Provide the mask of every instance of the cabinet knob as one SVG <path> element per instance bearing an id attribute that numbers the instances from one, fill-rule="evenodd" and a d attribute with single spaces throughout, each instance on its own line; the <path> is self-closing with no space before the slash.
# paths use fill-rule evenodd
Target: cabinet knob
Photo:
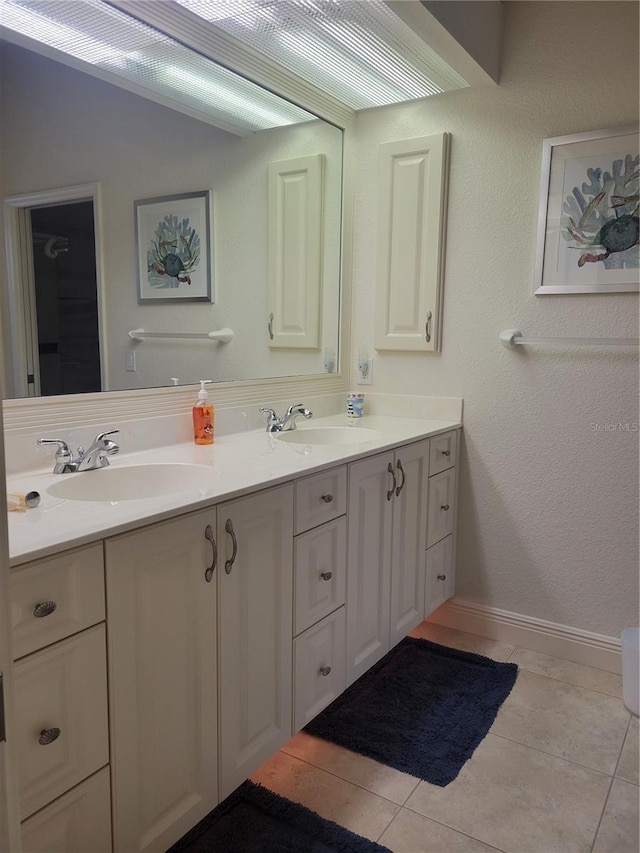
<path id="1" fill-rule="evenodd" d="M 437 579 L 442 581 L 446 580 L 446 575 L 444 574 L 438 574 L 437 577 Z"/>
<path id="2" fill-rule="evenodd" d="M 449 457 L 451 454 L 451 450 L 443 450 L 442 453 L 445 457 Z"/>
<path id="3" fill-rule="evenodd" d="M 57 602 L 50 600 L 36 604 L 33 613 L 34 617 L 39 618 L 43 618 L 53 613 L 57 608 Z"/>
<path id="4" fill-rule="evenodd" d="M 331 666 L 321 666 L 319 670 L 319 674 L 324 677 L 328 676 L 331 672 Z"/>
<path id="5" fill-rule="evenodd" d="M 55 741 L 60 736 L 61 732 L 60 728 L 52 727 L 53 728 L 45 729 L 41 730 L 39 735 L 38 742 L 41 745 L 47 745 Z"/>
<path id="6" fill-rule="evenodd" d="M 331 494 L 327 494 L 325 495 L 321 495 L 321 500 L 326 503 L 328 504 L 332 502 L 333 500 L 333 495 Z"/>
<path id="7" fill-rule="evenodd" d="M 441 510 L 446 511 L 448 511 L 450 508 L 449 504 L 446 504 L 441 506 Z"/>
<path id="8" fill-rule="evenodd" d="M 330 581 L 332 578 L 332 572 L 330 571 L 325 571 L 320 574 L 320 577 L 325 581 Z"/>

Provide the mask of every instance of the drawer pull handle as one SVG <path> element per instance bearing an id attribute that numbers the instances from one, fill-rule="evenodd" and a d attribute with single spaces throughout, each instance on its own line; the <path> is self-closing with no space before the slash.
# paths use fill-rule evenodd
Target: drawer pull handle
<path id="1" fill-rule="evenodd" d="M 441 506 L 441 510 L 446 511 L 448 511 L 450 508 L 449 504 L 446 504 Z"/>
<path id="2" fill-rule="evenodd" d="M 206 582 L 211 582 L 217 563 L 217 547 L 211 525 L 207 525 L 205 529 L 205 538 L 211 543 L 212 553 L 212 561 L 210 566 L 205 570 L 205 578 Z"/>
<path id="3" fill-rule="evenodd" d="M 50 600 L 48 601 L 41 602 L 36 605 L 33 613 L 34 617 L 39 618 L 43 618 L 53 613 L 57 609 L 57 605 L 55 601 Z"/>
<path id="4" fill-rule="evenodd" d="M 321 500 L 326 503 L 328 504 L 332 502 L 333 500 L 333 495 L 331 494 L 327 494 L 325 495 L 321 495 Z"/>
<path id="5" fill-rule="evenodd" d="M 331 580 L 333 575 L 331 571 L 325 571 L 320 574 L 320 577 L 325 581 L 329 581 Z"/>
<path id="6" fill-rule="evenodd" d="M 449 457 L 451 454 L 451 450 L 443 450 L 442 453 L 445 457 Z"/>
<path id="7" fill-rule="evenodd" d="M 425 327 L 425 339 L 428 344 L 431 340 L 431 330 L 432 312 L 430 309 L 427 313 Z"/>
<path id="8" fill-rule="evenodd" d="M 386 494 L 387 501 L 390 501 L 392 498 L 396 489 L 397 483 L 395 473 L 393 466 L 391 462 L 389 462 L 387 470 L 391 475 L 393 479 L 393 483 L 391 488 Z"/>
<path id="9" fill-rule="evenodd" d="M 38 741 L 40 745 L 47 745 L 55 741 L 60 736 L 61 732 L 60 728 L 54 727 L 47 729 L 43 729 L 40 733 Z"/>
<path id="10" fill-rule="evenodd" d="M 226 532 L 231 536 L 232 542 L 232 554 L 230 558 L 225 561 L 225 573 L 230 574 L 234 564 L 237 554 L 237 540 L 231 519 L 227 519 L 225 526 Z"/>
<path id="11" fill-rule="evenodd" d="M 331 672 L 331 666 L 321 666 L 319 670 L 319 674 L 324 677 L 328 676 Z"/>
<path id="12" fill-rule="evenodd" d="M 437 577 L 437 579 L 442 581 L 446 580 L 446 575 L 444 574 L 438 574 Z"/>

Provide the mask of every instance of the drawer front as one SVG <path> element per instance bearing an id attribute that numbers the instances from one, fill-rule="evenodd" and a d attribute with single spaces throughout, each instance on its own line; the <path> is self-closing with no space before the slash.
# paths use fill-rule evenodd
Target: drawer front
<path id="1" fill-rule="evenodd" d="M 65 638 L 105 619 L 103 563 L 102 543 L 49 558 L 43 559 L 11 572 L 10 587 L 14 658 L 18 658 Z"/>
<path id="2" fill-rule="evenodd" d="M 452 533 L 455 514 L 455 469 L 451 469 L 429 478 L 428 483 L 428 509 L 427 546 L 430 547 L 437 542 Z"/>
<path id="3" fill-rule="evenodd" d="M 294 594 L 295 598 L 294 627 L 294 635 L 297 635 L 329 614 L 345 602 L 346 581 L 346 518 L 342 517 L 299 536 L 295 540 Z"/>
<path id="4" fill-rule="evenodd" d="M 430 449 L 429 472 L 430 476 L 441 472 L 455 466 L 457 461 L 457 443 L 458 431 L 454 430 L 434 437 L 430 439 Z"/>
<path id="5" fill-rule="evenodd" d="M 449 535 L 426 551 L 425 618 L 432 613 L 454 594 L 453 538 L 453 536 Z"/>
<path id="6" fill-rule="evenodd" d="M 294 726 L 296 731 L 300 730 L 324 708 L 342 693 L 346 685 L 346 639 L 345 608 L 341 608 L 296 638 L 294 642 Z"/>
<path id="7" fill-rule="evenodd" d="M 22 853 L 88 853 L 112 853 L 109 769 L 105 768 L 22 823 Z"/>
<path id="8" fill-rule="evenodd" d="M 99 625 L 19 661 L 14 668 L 15 737 L 22 819 L 26 818 L 108 763 L 108 734 L 105 632 L 104 625 Z"/>
<path id="9" fill-rule="evenodd" d="M 338 517 L 346 513 L 346 466 L 342 466 L 296 481 L 295 486 L 295 534 L 300 533 Z"/>

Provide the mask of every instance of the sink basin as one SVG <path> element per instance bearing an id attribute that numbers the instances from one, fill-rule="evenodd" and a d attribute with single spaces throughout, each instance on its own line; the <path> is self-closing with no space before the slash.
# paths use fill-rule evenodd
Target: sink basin
<path id="1" fill-rule="evenodd" d="M 285 442 L 297 444 L 320 445 L 328 446 L 335 445 L 358 444 L 380 439 L 380 433 L 375 430 L 355 426 L 353 427 L 329 427 L 303 428 L 284 432 L 276 434 L 278 439 Z"/>
<path id="2" fill-rule="evenodd" d="M 60 479 L 46 490 L 49 495 L 59 498 L 80 501 L 113 502 L 150 498 L 177 493 L 206 491 L 219 474 L 218 470 L 202 465 L 183 463 L 157 463 L 104 468 L 92 471 L 60 475 Z"/>

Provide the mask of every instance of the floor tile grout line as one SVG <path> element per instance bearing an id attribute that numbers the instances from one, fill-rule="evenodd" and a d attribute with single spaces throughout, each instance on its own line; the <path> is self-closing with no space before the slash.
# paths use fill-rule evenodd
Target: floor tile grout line
<path id="1" fill-rule="evenodd" d="M 535 670 L 518 663 L 518 668 L 522 670 L 544 678 L 548 678 L 553 681 L 557 681 L 573 687 L 613 698 L 622 702 L 622 697 L 593 687 L 587 687 L 581 684 L 578 684 L 572 681 L 545 673 L 541 673 Z"/>
<path id="2" fill-rule="evenodd" d="M 403 806 L 401 810 L 406 810 L 416 815 L 460 834 L 470 839 L 483 844 L 499 853 L 507 853 L 507 852 L 484 840 L 461 830 L 455 827 L 434 818 L 428 816 L 418 811 L 410 806 Z"/>
<path id="3" fill-rule="evenodd" d="M 279 751 L 286 753 L 286 755 L 314 768 L 354 786 L 395 806 L 400 810 L 403 805 L 394 801 L 383 795 L 373 791 L 356 782 L 345 778 L 337 773 L 329 770 L 291 753 L 286 752 L 282 746 Z M 413 777 L 417 779 L 417 783 L 412 792 L 421 780 L 417 777 Z M 388 765 L 382 765 L 380 766 L 388 767 Z"/>
<path id="4" fill-rule="evenodd" d="M 590 848 L 590 853 L 592 853 L 599 833 L 607 806 L 611 792 L 615 778 L 615 776 L 612 776 L 601 810 L 600 816 L 595 830 Z"/>
<path id="5" fill-rule="evenodd" d="M 597 769 L 568 758 L 547 751 L 540 748 L 496 733 L 490 730 L 488 734 L 533 750 L 542 754 L 547 755 L 575 766 L 583 768 L 600 775 L 612 778 L 614 774 L 603 770 Z"/>
<path id="6" fill-rule="evenodd" d="M 401 812 L 403 807 L 401 806 L 398 810 L 393 816 L 382 832 L 379 834 L 375 840 L 377 843 L 381 843 L 381 838 Z"/>

